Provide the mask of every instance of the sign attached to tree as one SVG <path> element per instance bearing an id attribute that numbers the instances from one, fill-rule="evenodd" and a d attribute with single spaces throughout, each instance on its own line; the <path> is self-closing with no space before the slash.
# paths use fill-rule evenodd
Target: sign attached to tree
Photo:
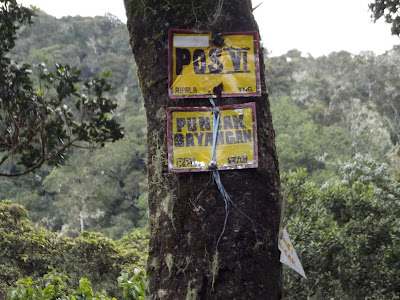
<path id="1" fill-rule="evenodd" d="M 211 34 L 205 33 L 199 33 L 191 31 L 171 29 L 169 37 L 169 98 L 188 98 L 213 97 L 213 88 L 223 82 L 222 97 L 239 97 L 260 96 L 261 94 L 258 39 L 257 32 L 251 32 L 226 33 L 213 40 Z"/>
<path id="2" fill-rule="evenodd" d="M 213 141 L 213 116 L 211 107 L 171 107 L 167 109 L 168 125 L 168 150 L 169 172 L 188 172 L 209 171 L 208 165 L 211 160 Z M 216 139 L 216 161 L 219 170 L 250 168 L 256 168 L 258 164 L 256 119 L 255 108 L 255 103 L 240 104 L 216 107 L 219 111 L 220 117 L 218 132 Z"/>

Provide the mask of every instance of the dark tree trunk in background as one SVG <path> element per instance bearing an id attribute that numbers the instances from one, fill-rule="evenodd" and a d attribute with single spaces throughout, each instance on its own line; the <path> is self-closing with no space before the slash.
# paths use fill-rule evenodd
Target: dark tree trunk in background
<path id="1" fill-rule="evenodd" d="M 222 230 L 225 217 L 225 204 L 209 172 L 174 174 L 169 174 L 167 170 L 167 127 L 166 108 L 172 106 L 211 106 L 207 99 L 168 99 L 168 32 L 170 28 L 185 29 L 198 29 L 213 33 L 247 31 L 259 31 L 252 14 L 250 0 L 213 1 L 153 0 L 125 0 L 131 42 L 146 108 L 148 125 L 148 168 L 150 223 L 151 237 L 148 262 L 149 290 L 148 299 L 280 299 L 281 268 L 277 244 L 280 210 L 279 174 L 270 109 L 264 81 L 264 61 L 260 57 L 262 89 L 262 96 L 249 98 L 223 98 L 217 101 L 217 105 L 221 105 L 256 102 L 259 161 L 259 168 L 220 172 L 221 180 L 232 199 L 239 208 L 262 227 L 253 224 L 233 207 L 228 219 L 226 230 L 216 253 L 216 242 Z"/>

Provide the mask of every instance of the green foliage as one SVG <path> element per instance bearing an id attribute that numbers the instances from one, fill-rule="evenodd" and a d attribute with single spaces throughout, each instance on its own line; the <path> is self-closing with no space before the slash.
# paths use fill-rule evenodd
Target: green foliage
<path id="1" fill-rule="evenodd" d="M 55 226 L 50 228 L 54 230 L 60 230 L 67 235 L 76 236 L 83 230 L 101 231 L 111 238 L 118 239 L 139 227 L 144 228 L 147 223 L 147 193 L 146 168 L 144 160 L 145 152 L 144 142 L 145 138 L 145 131 L 128 131 L 127 138 L 112 145 L 107 145 L 100 151 L 75 151 L 69 162 L 61 168 L 53 170 L 43 183 L 43 187 L 52 199 L 51 206 L 47 207 L 48 213 L 58 217 L 52 221 Z M 54 227 L 58 224 L 62 224 L 61 228 Z"/>
<path id="2" fill-rule="evenodd" d="M 315 182 L 321 183 L 338 174 L 341 163 L 349 159 L 357 153 L 368 154 L 374 158 L 399 166 L 399 154 L 400 104 L 398 94 L 400 87 L 398 79 L 400 56 L 399 48 L 395 47 L 388 53 L 378 56 L 370 52 L 353 55 L 344 51 L 334 52 L 329 55 L 316 58 L 301 56 L 301 52 L 292 49 L 285 56 L 266 58 L 266 83 L 270 93 L 271 107 L 281 170 L 285 171 L 301 167 L 307 169 Z"/>
<path id="3" fill-rule="evenodd" d="M 67 276 L 60 274 L 54 270 L 49 273 L 44 275 L 43 278 L 38 281 L 33 281 L 30 277 L 26 278 L 22 278 L 17 281 L 16 286 L 8 291 L 7 296 L 7 300 L 27 299 L 31 300 L 38 299 L 48 299 L 83 300 L 117 300 L 114 298 L 109 298 L 105 291 L 95 293 L 93 292 L 91 282 L 86 278 L 81 278 L 79 282 L 79 286 L 76 291 L 68 287 L 69 278 Z"/>
<path id="4" fill-rule="evenodd" d="M 373 14 L 372 16 L 375 22 L 382 17 L 384 17 L 386 22 L 392 24 L 392 28 L 391 29 L 392 35 L 400 35 L 400 20 L 399 9 L 400 9 L 398 0 L 375 0 L 375 2 L 368 5 Z"/>
<path id="5" fill-rule="evenodd" d="M 276 132 L 276 143 L 280 161 L 280 169 L 285 172 L 289 171 L 290 169 L 294 170 L 299 167 L 307 168 L 308 172 L 318 174 L 318 178 L 319 182 L 323 182 L 335 173 L 335 169 L 328 163 L 345 157 L 349 158 L 350 154 L 348 151 L 349 142 L 346 138 L 346 133 L 344 129 L 336 126 L 325 127 L 320 125 L 312 120 L 309 111 L 303 110 L 296 106 L 290 98 L 286 97 L 271 97 L 271 108 L 274 113 L 273 116 L 274 128 Z M 322 171 L 326 172 L 325 176 L 322 175 Z"/>
<path id="6" fill-rule="evenodd" d="M 68 159 L 61 162 L 62 168 L 55 168 L 44 166 L 33 174 L 26 174 L 23 179 L 13 178 L 0 178 L 0 199 L 10 199 L 25 206 L 30 212 L 30 219 L 45 228 L 75 237 L 85 230 L 99 231 L 112 238 L 118 239 L 136 229 L 147 227 L 146 136 L 146 118 L 136 76 L 136 69 L 132 58 L 126 26 L 112 16 L 91 18 L 71 17 L 57 19 L 39 11 L 31 27 L 25 26 L 20 29 L 18 39 L 9 56 L 16 61 L 25 61 L 33 66 L 46 58 L 46 65 L 76 65 L 81 71 L 80 76 L 84 82 L 103 72 L 104 80 L 116 88 L 106 92 L 118 105 L 113 111 L 113 116 L 109 112 L 103 116 L 106 121 L 115 120 L 125 128 L 125 138 L 98 149 L 86 150 L 71 146 L 66 152 Z M 43 98 L 56 97 L 56 91 L 40 85 L 39 76 L 32 76 L 33 84 Z M 82 99 L 73 97 L 63 101 L 76 117 L 80 114 L 76 106 L 83 108 Z M 93 84 L 90 89 L 90 95 L 82 82 L 77 92 L 95 99 Z M 56 73 L 56 68 L 47 68 L 47 72 Z M 10 169 L 11 163 L 4 166 Z M 40 65 L 36 68 L 45 68 Z"/>
<path id="7" fill-rule="evenodd" d="M 70 279 L 66 276 L 59 273 L 54 269 L 34 282 L 30 277 L 18 279 L 14 287 L 10 288 L 7 293 L 7 300 L 15 300 L 22 299 L 27 300 L 44 299 L 85 300 L 116 300 L 116 298 L 107 297 L 107 293 L 104 289 L 99 292 L 95 292 L 92 287 L 92 283 L 86 278 L 79 279 L 79 286 L 75 289 L 71 288 Z M 145 287 L 147 279 L 146 272 L 142 269 L 134 268 L 130 265 L 125 268 L 117 279 L 119 287 L 123 289 L 121 300 L 144 300 L 146 295 Z"/>
<path id="8" fill-rule="evenodd" d="M 43 63 L 34 67 L 28 64 L 22 64 L 6 56 L 15 45 L 18 26 L 32 23 L 33 12 L 25 8 L 19 6 L 15 0 L 3 0 L 0 5 L 2 24 L 0 30 L 0 76 L 2 80 L 0 86 L 0 155 L 0 176 L 15 176 L 24 175 L 35 170 L 44 164 L 57 165 L 64 161 L 67 154 L 67 149 L 73 146 L 80 147 L 89 147 L 104 146 L 104 142 L 120 140 L 123 136 L 122 127 L 113 119 L 107 116 L 117 107 L 116 103 L 103 95 L 111 90 L 111 85 L 103 78 L 91 78 L 83 82 L 84 90 L 77 85 L 81 82 L 80 72 L 77 68 L 56 63 L 54 71 L 49 71 L 47 66 Z M 37 73 L 40 87 L 36 90 L 30 76 L 32 72 Z M 74 105 L 70 102 L 74 99 Z"/>
<path id="9" fill-rule="evenodd" d="M 122 271 L 120 277 L 118 277 L 119 286 L 123 288 L 123 300 L 144 300 L 146 296 L 146 285 L 147 277 L 146 272 L 142 269 L 134 268 L 136 269 L 126 270 Z"/>
<path id="10" fill-rule="evenodd" d="M 30 277 L 26 278 L 22 278 L 17 281 L 17 287 L 11 290 L 7 293 L 7 300 L 10 299 L 10 300 L 17 299 L 39 299 L 38 292 L 35 287 L 35 284 L 37 284 L 37 281 L 33 281 Z"/>
<path id="11" fill-rule="evenodd" d="M 328 182 L 320 188 L 308 180 L 304 169 L 282 175 L 282 182 L 289 193 L 288 199 L 286 227 L 304 267 L 308 280 L 300 279 L 299 275 L 288 269 L 284 269 L 285 297 L 304 298 L 313 296 L 317 299 L 399 299 L 398 278 L 400 266 L 400 239 L 399 222 L 400 208 L 398 204 L 400 185 L 395 179 L 388 165 L 375 162 L 369 157 L 357 155 L 355 159 L 341 166 L 341 180 Z"/>
<path id="12" fill-rule="evenodd" d="M 20 27 L 21 24 L 32 24 L 33 12 L 29 9 L 18 5 L 16 0 L 1 0 L 0 5 L 1 11 L 0 18 L 1 22 L 0 31 L 0 53 L 3 58 L 4 53 L 8 52 L 15 46 L 15 42 L 16 38 L 15 33 Z M 1 61 L 1 72 L 5 72 L 5 65 L 2 63 L 7 63 L 7 61 Z"/>
<path id="13" fill-rule="evenodd" d="M 143 268 L 147 257 L 148 233 L 137 231 L 118 241 L 113 241 L 104 237 L 99 233 L 84 232 L 75 239 L 68 238 L 56 233 L 50 232 L 40 227 L 32 225 L 26 218 L 27 212 L 22 206 L 5 201 L 0 203 L 0 243 L 2 250 L 0 254 L 0 299 L 6 291 L 20 277 L 30 277 L 35 282 L 51 269 L 57 269 L 70 279 L 69 284 L 73 289 L 77 289 L 79 285 L 79 278 L 86 277 L 93 283 L 93 288 L 98 290 L 105 289 L 112 296 L 117 296 L 121 293 L 118 288 L 117 278 L 122 270 L 128 265 Z"/>

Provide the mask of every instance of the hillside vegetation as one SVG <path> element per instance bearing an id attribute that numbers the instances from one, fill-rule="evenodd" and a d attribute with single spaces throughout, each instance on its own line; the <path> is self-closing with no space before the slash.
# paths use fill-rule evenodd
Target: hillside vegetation
<path id="1" fill-rule="evenodd" d="M 380 56 L 367 51 L 356 55 L 343 51 L 316 58 L 292 50 L 279 57 L 266 57 L 267 86 L 269 91 L 283 186 L 288 192 L 288 204 L 285 224 L 302 261 L 309 280 L 300 279 L 292 270 L 284 269 L 285 298 L 305 299 L 309 296 L 325 299 L 332 297 L 339 299 L 400 299 L 400 291 L 396 283 L 400 268 L 400 147 L 400 45 Z M 147 200 L 146 153 L 146 118 L 126 26 L 112 15 L 92 18 L 66 17 L 57 19 L 39 11 L 32 27 L 21 28 L 20 37 L 12 54 L 13 59 L 37 65 L 44 61 L 50 67 L 56 62 L 78 66 L 84 79 L 110 71 L 110 81 L 114 89 L 108 94 L 119 105 L 114 116 L 124 126 L 125 138 L 97 150 L 72 149 L 69 160 L 57 168 L 44 167 L 35 173 L 18 178 L 0 178 L 0 200 L 9 200 L 0 204 L 0 244 L 8 250 L 0 255 L 0 296 L 21 277 L 43 278 L 49 267 L 67 274 L 74 289 L 78 289 L 80 276 L 89 278 L 99 292 L 103 286 L 111 296 L 123 297 L 118 289 L 117 278 L 127 265 L 143 267 L 146 254 Z M 22 206 L 13 203 L 17 203 L 29 210 L 29 221 Z M 102 270 L 95 269 L 99 263 L 101 259 Z M 82 253 L 87 253 L 87 259 L 82 259 Z"/>

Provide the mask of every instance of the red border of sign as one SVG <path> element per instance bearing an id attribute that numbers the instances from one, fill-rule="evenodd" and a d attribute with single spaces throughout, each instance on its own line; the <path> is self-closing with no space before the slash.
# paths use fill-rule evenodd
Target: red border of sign
<path id="1" fill-rule="evenodd" d="M 171 173 L 201 172 L 207 172 L 211 170 L 206 168 L 202 169 L 173 169 L 173 158 L 172 135 L 172 111 L 212 111 L 213 107 L 169 107 L 166 109 L 167 115 L 167 122 L 168 156 L 168 171 Z M 221 110 L 228 109 L 241 108 L 252 107 L 254 112 L 252 112 L 254 127 L 253 131 L 254 139 L 254 159 L 255 163 L 251 165 L 246 165 L 239 168 L 231 167 L 219 167 L 218 170 L 234 170 L 239 169 L 258 168 L 258 145 L 257 130 L 256 107 L 256 102 L 250 102 L 248 103 L 227 105 L 223 106 L 217 106 L 217 108 Z"/>
<path id="2" fill-rule="evenodd" d="M 217 96 L 208 94 L 196 95 L 189 95 L 177 96 L 172 93 L 172 77 L 173 68 L 172 49 L 172 43 L 173 33 L 182 33 L 205 34 L 209 34 L 209 32 L 201 31 L 197 31 L 181 29 L 170 29 L 169 32 L 168 60 L 168 94 L 170 99 L 191 98 L 214 98 Z M 254 42 L 256 77 L 256 88 L 259 92 L 248 94 L 239 93 L 235 94 L 222 94 L 221 97 L 248 97 L 261 96 L 261 82 L 260 75 L 259 52 L 259 42 L 258 33 L 255 31 L 251 31 L 247 32 L 230 32 L 222 33 L 222 35 L 254 35 Z"/>

